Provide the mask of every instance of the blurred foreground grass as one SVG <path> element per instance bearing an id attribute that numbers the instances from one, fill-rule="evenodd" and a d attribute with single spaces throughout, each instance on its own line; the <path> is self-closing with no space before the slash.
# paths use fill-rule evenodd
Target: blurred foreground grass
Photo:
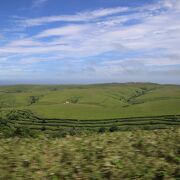
<path id="1" fill-rule="evenodd" d="M 56 138 L 49 138 L 44 136 L 32 139 L 30 138 L 0 138 L 0 179 L 50 179 L 54 180 L 59 179 L 116 179 L 141 179 L 145 180 L 152 179 L 180 179 L 180 129 L 176 128 L 177 129 L 154 130 L 150 131 L 141 130 L 121 132 L 117 132 L 100 134 L 85 135 L 77 137 L 68 137 L 60 139 Z"/>

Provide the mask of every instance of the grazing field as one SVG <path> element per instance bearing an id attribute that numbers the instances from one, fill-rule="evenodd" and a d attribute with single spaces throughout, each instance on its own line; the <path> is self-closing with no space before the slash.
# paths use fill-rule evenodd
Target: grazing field
<path id="1" fill-rule="evenodd" d="M 104 119 L 117 118 L 147 116 L 174 115 L 180 114 L 180 86 L 172 85 L 162 85 L 147 83 L 135 83 L 119 84 L 114 83 L 110 84 L 88 85 L 65 85 L 58 86 L 53 85 L 51 86 L 28 85 L 6 86 L 0 86 L 0 106 L 1 110 L 23 109 L 30 110 L 37 116 L 45 118 L 65 118 L 85 120 L 98 119 Z"/>
<path id="2" fill-rule="evenodd" d="M 78 137 L 67 137 L 62 139 L 54 138 L 48 138 L 44 137 L 35 139 L 27 138 L 22 139 L 18 138 L 0 139 L 0 179 L 68 179 L 92 179 L 96 180 L 107 179 L 133 179 L 146 180 L 153 179 L 158 180 L 163 179 L 174 180 L 180 178 L 180 133 L 179 129 L 171 128 L 167 130 L 163 130 L 141 131 L 143 130 L 121 132 L 107 133 L 99 135 L 95 133 Z"/>
<path id="3" fill-rule="evenodd" d="M 73 134 L 79 134 L 82 132 L 89 131 L 102 132 L 124 130 L 143 129 L 149 130 L 154 129 L 163 129 L 171 127 L 179 127 L 180 123 L 180 86 L 172 85 L 162 85 L 146 83 L 137 83 L 117 84 L 84 85 L 73 85 L 49 86 L 31 85 L 1 86 L 0 89 L 0 110 L 1 114 L 0 128 L 5 136 L 10 137 L 16 135 L 22 135 L 25 127 L 27 133 L 30 129 L 37 132 L 46 132 L 58 137 L 62 137 Z"/>
<path id="4" fill-rule="evenodd" d="M 146 83 L 137 83 L 115 84 L 88 85 L 45 86 L 33 85 L 0 86 L 0 179 L 50 179 L 54 180 L 59 179 L 90 179 L 94 180 L 109 179 L 152 179 L 156 180 L 167 179 L 176 179 L 180 178 L 180 158 L 180 127 L 180 86 L 172 85 L 162 85 Z"/>

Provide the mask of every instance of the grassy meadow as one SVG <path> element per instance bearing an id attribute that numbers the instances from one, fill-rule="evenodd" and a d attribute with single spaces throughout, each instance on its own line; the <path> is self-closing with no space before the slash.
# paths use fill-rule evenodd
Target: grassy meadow
<path id="1" fill-rule="evenodd" d="M 0 179 L 20 180 L 27 179 L 45 179 L 56 180 L 67 179 L 84 180 L 89 179 L 94 180 L 113 179 L 166 180 L 173 180 L 180 179 L 180 145 L 180 86 L 176 85 L 162 85 L 147 83 L 135 83 L 119 84 L 113 83 L 111 84 L 87 85 L 27 85 L 5 86 L 0 86 Z"/>
<path id="2" fill-rule="evenodd" d="M 147 83 L 135 83 L 119 84 L 114 83 L 110 84 L 88 85 L 63 85 L 59 86 L 33 85 L 0 86 L 0 106 L 1 110 L 18 109 L 28 109 L 40 117 L 49 118 L 73 118 L 82 120 L 91 119 L 102 119 L 146 116 L 171 115 L 180 114 L 180 86 L 172 85 L 162 85 Z"/>

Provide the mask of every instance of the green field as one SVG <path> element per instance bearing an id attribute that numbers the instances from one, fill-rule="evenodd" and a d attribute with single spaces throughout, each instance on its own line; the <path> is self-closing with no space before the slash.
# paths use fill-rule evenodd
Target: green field
<path id="1" fill-rule="evenodd" d="M 180 123 L 180 86 L 176 85 L 161 85 L 149 83 L 135 83 L 119 84 L 114 83 L 110 84 L 84 85 L 54 85 L 50 86 L 44 85 L 27 85 L 5 86 L 0 86 L 0 106 L 1 118 L 7 120 L 6 123 L 1 122 L 0 124 L 5 125 L 10 130 L 4 130 L 5 128 L 1 127 L 9 137 L 9 133 L 6 132 L 16 133 L 16 128 L 26 128 L 38 131 L 43 131 L 47 132 L 58 131 L 64 129 L 65 134 L 70 134 L 75 131 L 79 133 L 79 129 L 83 130 L 100 131 L 132 130 L 137 128 L 144 129 L 162 129 L 170 127 L 179 127 Z M 64 132 L 59 135 L 60 137 Z"/>
<path id="2" fill-rule="evenodd" d="M 83 120 L 100 119 L 118 118 L 131 117 L 148 116 L 171 115 L 176 115 L 180 114 L 180 86 L 176 85 L 162 85 L 147 83 L 133 83 L 119 84 L 114 83 L 110 84 L 88 85 L 54 85 L 50 86 L 44 85 L 27 85 L 5 86 L 0 86 L 0 106 L 1 110 L 18 109 L 26 109 L 30 110 L 39 117 L 50 118 L 70 118 Z"/>
<path id="3" fill-rule="evenodd" d="M 180 86 L 176 85 L 162 85 L 146 83 L 136 83 L 118 84 L 114 83 L 112 84 L 86 85 L 27 85 L 5 86 L 0 86 L 0 179 L 46 179 L 50 180 L 67 179 L 81 180 L 88 179 L 94 180 L 113 179 L 131 179 L 148 180 L 152 179 L 157 180 L 170 179 L 175 180 L 180 178 L 179 158 L 180 152 L 180 128 Z"/>

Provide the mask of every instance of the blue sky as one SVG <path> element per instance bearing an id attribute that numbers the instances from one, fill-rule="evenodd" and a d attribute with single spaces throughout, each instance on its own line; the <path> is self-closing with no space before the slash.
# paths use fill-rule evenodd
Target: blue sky
<path id="1" fill-rule="evenodd" d="M 180 0 L 90 0 L 92 1 L 80 0 L 18 0 L 14 1 L 10 0 L 0 0 L 0 83 L 53 83 L 57 84 L 66 83 L 90 83 L 113 82 L 144 82 L 173 83 L 180 84 Z"/>

